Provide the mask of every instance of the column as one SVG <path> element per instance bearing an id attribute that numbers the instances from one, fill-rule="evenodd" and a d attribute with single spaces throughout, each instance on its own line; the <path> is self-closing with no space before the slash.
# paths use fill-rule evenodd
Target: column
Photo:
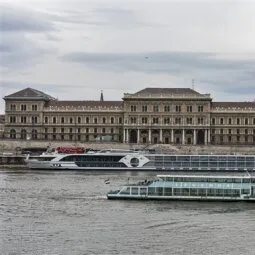
<path id="1" fill-rule="evenodd" d="M 126 136 L 126 142 L 129 143 L 129 129 L 126 129 L 126 133 L 127 131 Z"/>
<path id="2" fill-rule="evenodd" d="M 208 144 L 212 143 L 211 142 L 210 135 L 210 129 L 208 129 Z"/>
<path id="3" fill-rule="evenodd" d="M 193 145 L 196 145 L 197 143 L 197 132 L 194 128 L 193 133 Z"/>
<path id="4" fill-rule="evenodd" d="M 185 130 L 183 128 L 182 133 L 182 144 L 185 144 Z"/>
<path id="5" fill-rule="evenodd" d="M 125 136 L 126 132 L 126 129 L 124 129 L 123 136 L 123 143 L 126 143 L 126 134 Z"/>
<path id="6" fill-rule="evenodd" d="M 204 142 L 206 146 L 207 144 L 207 130 L 206 128 L 204 135 Z"/>
<path id="7" fill-rule="evenodd" d="M 151 129 L 149 129 L 149 143 L 151 143 Z"/>
<path id="8" fill-rule="evenodd" d="M 174 130 L 172 128 L 171 133 L 171 143 L 174 143 Z"/>
<path id="9" fill-rule="evenodd" d="M 140 129 L 138 129 L 137 132 L 137 143 L 140 143 Z"/>
<path id="10" fill-rule="evenodd" d="M 163 133 L 161 128 L 160 130 L 160 143 L 164 142 L 163 141 Z"/>

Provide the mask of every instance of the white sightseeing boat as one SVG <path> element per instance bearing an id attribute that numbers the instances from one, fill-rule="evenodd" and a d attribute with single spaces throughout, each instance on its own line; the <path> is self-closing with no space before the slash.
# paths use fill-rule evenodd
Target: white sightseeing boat
<path id="1" fill-rule="evenodd" d="M 140 182 L 136 184 L 128 184 L 117 190 L 111 191 L 107 194 L 108 199 L 126 199 L 147 200 L 151 199 L 160 200 L 196 200 L 219 201 L 255 201 L 255 176 L 247 175 L 246 176 L 230 175 L 189 175 L 177 174 L 173 175 L 157 175 L 157 180 Z"/>
<path id="2" fill-rule="evenodd" d="M 103 150 L 99 151 L 83 153 L 63 154 L 56 153 L 50 154 L 45 154 L 35 157 L 28 156 L 26 160 L 27 164 L 30 169 L 79 170 L 123 170 L 132 171 L 130 170 L 139 171 L 141 170 L 164 171 L 182 170 L 187 171 L 255 171 L 255 155 L 183 155 L 161 154 L 156 154 L 155 152 L 126 150 Z"/>

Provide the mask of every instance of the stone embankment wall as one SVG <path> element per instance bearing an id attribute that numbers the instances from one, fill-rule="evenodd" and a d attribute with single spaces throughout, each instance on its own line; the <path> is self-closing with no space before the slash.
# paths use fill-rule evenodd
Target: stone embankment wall
<path id="1" fill-rule="evenodd" d="M 82 146 L 86 148 L 101 149 L 124 149 L 145 148 L 155 149 L 159 153 L 184 154 L 255 154 L 255 146 L 214 146 L 210 145 L 204 146 L 181 145 L 159 144 L 154 145 L 136 144 L 109 143 L 77 143 L 57 141 L 52 142 L 46 141 L 31 141 L 9 140 L 0 140 L 0 153 L 15 153 L 17 147 L 23 148 L 34 147 L 46 147 L 55 148 L 58 146 Z"/>

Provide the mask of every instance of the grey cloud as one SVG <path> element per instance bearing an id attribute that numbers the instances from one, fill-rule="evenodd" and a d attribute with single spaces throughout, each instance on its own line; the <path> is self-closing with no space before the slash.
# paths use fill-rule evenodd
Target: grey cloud
<path id="1" fill-rule="evenodd" d="M 255 87 L 254 80 L 255 60 L 232 60 L 220 58 L 219 59 L 218 54 L 210 53 L 180 52 L 149 52 L 128 54 L 122 53 L 100 53 L 74 52 L 61 57 L 62 61 L 68 61 L 83 64 L 89 68 L 113 72 L 132 72 L 145 73 L 150 75 L 163 74 L 190 79 L 195 78 L 197 85 L 201 87 L 209 87 L 217 91 L 221 91 L 223 90 L 230 93 L 238 93 L 247 94 L 255 92 Z"/>
<path id="2" fill-rule="evenodd" d="M 37 32 L 43 32 L 50 31 L 54 30 L 54 26 L 53 23 L 47 20 L 42 13 L 34 11 L 33 12 L 26 9 L 22 8 L 13 7 L 8 5 L 1 5 L 2 13 L 2 15 L 0 25 L 0 31 L 5 32 L 28 32 L 32 33 Z"/>
<path id="3" fill-rule="evenodd" d="M 217 55 L 210 53 L 179 52 L 170 52 L 132 53 L 128 54 L 122 53 L 100 53 L 78 52 L 75 52 L 64 55 L 61 59 L 67 61 L 80 63 L 92 68 L 97 68 L 101 69 L 102 67 L 110 71 L 129 71 L 146 72 L 175 74 L 175 73 L 191 71 L 196 69 L 221 70 L 231 70 L 250 69 L 255 67 L 255 60 L 242 60 L 236 61 L 216 58 Z"/>

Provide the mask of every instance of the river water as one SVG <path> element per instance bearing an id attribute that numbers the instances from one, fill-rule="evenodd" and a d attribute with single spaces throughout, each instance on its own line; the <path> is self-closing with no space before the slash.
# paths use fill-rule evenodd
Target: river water
<path id="1" fill-rule="evenodd" d="M 229 202 L 194 202 L 172 201 L 133 201 L 107 200 L 105 195 L 108 191 L 126 183 L 128 178 L 132 181 L 138 181 L 151 178 L 156 173 L 102 172 L 61 172 L 18 170 L 8 170 L 1 169 L 0 175 L 0 255 L 17 255 L 21 254 L 30 255 L 54 255 L 115 254 L 229 254 L 255 254 L 255 203 Z M 110 178 L 110 184 L 105 184 L 105 180 Z"/>

